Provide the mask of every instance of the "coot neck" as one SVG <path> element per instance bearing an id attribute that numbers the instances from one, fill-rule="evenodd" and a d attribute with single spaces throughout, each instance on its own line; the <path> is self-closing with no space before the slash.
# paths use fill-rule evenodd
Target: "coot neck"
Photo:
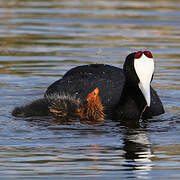
<path id="1" fill-rule="evenodd" d="M 141 91 L 138 86 L 138 85 L 133 84 L 129 82 L 126 82 L 124 88 L 125 95 L 128 96 L 133 99 L 140 113 L 143 112 L 146 105 L 146 102 L 144 97 Z"/>

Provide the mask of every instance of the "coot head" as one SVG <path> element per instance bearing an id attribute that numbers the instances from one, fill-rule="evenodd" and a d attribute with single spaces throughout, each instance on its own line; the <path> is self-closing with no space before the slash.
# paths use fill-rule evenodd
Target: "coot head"
<path id="1" fill-rule="evenodd" d="M 133 91 L 133 88 L 139 88 L 143 95 L 147 105 L 148 106 L 150 107 L 151 98 L 150 97 L 150 84 L 152 80 L 154 71 L 154 62 L 152 54 L 150 51 L 140 51 L 136 52 L 129 54 L 126 58 L 123 68 L 125 74 L 126 80 L 126 82 L 129 88 L 131 88 L 131 91 Z"/>

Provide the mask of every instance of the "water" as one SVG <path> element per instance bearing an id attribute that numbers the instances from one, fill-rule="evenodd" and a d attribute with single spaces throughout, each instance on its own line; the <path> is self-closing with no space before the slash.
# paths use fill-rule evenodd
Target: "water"
<path id="1" fill-rule="evenodd" d="M 121 1 L 117 0 L 111 1 L 106 0 L 86 1 L 75 0 L 71 1 L 64 0 L 38 1 L 14 0 L 8 1 L 0 0 L 0 105 L 0 173 L 2 179 L 96 179 L 118 179 L 122 178 L 145 179 L 180 179 L 180 82 L 180 10 L 180 4 L 179 0 L 141 1 Z M 96 63 L 105 63 L 121 67 L 126 56 L 132 52 L 145 49 L 152 51 L 156 62 L 155 76 L 153 82 L 153 87 L 158 91 L 166 110 L 165 114 L 138 124 L 125 124 L 108 120 L 100 124 L 89 124 L 76 121 L 59 123 L 48 117 L 22 119 L 11 117 L 11 111 L 15 106 L 22 105 L 42 96 L 48 86 L 53 82 L 61 77 L 65 72 L 73 67 L 83 64 Z"/>

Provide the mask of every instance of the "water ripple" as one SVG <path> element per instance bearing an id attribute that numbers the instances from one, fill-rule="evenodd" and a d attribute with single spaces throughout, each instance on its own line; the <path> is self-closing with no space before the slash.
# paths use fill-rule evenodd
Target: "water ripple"
<path id="1" fill-rule="evenodd" d="M 179 30 L 180 4 L 178 0 L 143 1 L 110 1 L 106 0 L 88 1 L 47 0 L 43 2 L 39 0 L 35 1 L 9 1 L 1 0 L 0 5 L 0 81 L 0 97 L 1 101 L 0 108 L 0 170 L 2 179 L 52 179 L 75 178 L 82 179 L 86 178 L 109 179 L 129 178 L 142 179 L 179 179 L 180 144 L 179 140 L 180 122 L 180 97 L 179 93 L 180 87 L 179 83 L 180 71 L 180 35 Z M 38 118 L 40 117 L 22 119 L 12 117 L 11 112 L 14 106 L 21 105 L 43 96 L 45 89 L 54 81 L 60 78 L 70 69 L 78 65 L 94 63 L 107 63 L 121 68 L 127 54 L 133 51 L 150 49 L 154 56 L 156 65 L 153 86 L 158 92 L 166 110 L 165 114 L 147 121 L 135 124 L 116 122 L 108 120 L 100 124 L 88 124 L 77 121 L 57 122 L 48 117 Z"/>

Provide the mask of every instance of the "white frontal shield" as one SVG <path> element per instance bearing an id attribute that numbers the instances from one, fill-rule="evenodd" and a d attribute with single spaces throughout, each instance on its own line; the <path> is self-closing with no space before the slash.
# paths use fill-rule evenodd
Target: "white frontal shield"
<path id="1" fill-rule="evenodd" d="M 151 107 L 150 106 L 151 99 L 150 94 L 150 84 L 151 80 L 154 70 L 154 62 L 153 58 L 150 58 L 146 57 L 143 53 L 142 56 L 138 59 L 134 59 L 134 67 L 137 75 L 140 81 L 139 84 L 138 84 L 141 91 L 147 103 L 147 106 Z"/>

